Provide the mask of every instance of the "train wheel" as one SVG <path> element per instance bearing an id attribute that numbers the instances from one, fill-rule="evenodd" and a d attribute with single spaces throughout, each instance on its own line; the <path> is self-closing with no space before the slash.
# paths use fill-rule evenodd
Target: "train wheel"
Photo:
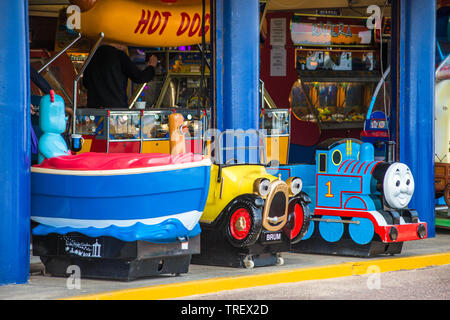
<path id="1" fill-rule="evenodd" d="M 319 226 L 319 231 L 323 239 L 327 241 L 328 242 L 336 242 L 340 240 L 342 236 L 344 231 L 344 227 L 343 223 L 339 222 L 326 221 L 320 221 Z M 337 221 L 342 220 L 340 217 L 334 216 L 322 216 L 322 220 L 333 220 Z"/>
<path id="2" fill-rule="evenodd" d="M 228 218 L 225 227 L 225 233 L 229 242 L 236 247 L 245 247 L 254 244 L 259 237 L 262 227 L 262 219 L 260 210 L 250 201 L 244 199 L 240 199 L 232 204 L 228 210 Z"/>
<path id="3" fill-rule="evenodd" d="M 307 240 L 313 235 L 315 227 L 315 223 L 314 221 L 310 221 L 309 226 L 306 233 L 302 239 L 303 240 Z"/>
<path id="4" fill-rule="evenodd" d="M 446 185 L 444 192 L 444 199 L 448 207 L 449 206 L 450 208 L 450 183 Z"/>
<path id="5" fill-rule="evenodd" d="M 294 199 L 289 203 L 288 212 L 288 222 L 283 230 L 290 240 L 292 244 L 299 243 L 305 235 L 308 229 L 310 221 L 310 215 L 308 207 L 304 204 L 298 199 Z"/>
<path id="6" fill-rule="evenodd" d="M 355 217 L 350 220 L 357 223 L 353 223 L 349 224 L 349 233 L 352 240 L 356 243 L 362 245 L 368 244 L 372 241 L 375 231 L 373 223 L 369 219 L 363 218 L 357 218 Z"/>

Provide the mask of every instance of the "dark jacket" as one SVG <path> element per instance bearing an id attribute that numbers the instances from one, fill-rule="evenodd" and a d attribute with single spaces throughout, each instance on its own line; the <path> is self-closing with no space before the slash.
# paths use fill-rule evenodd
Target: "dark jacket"
<path id="1" fill-rule="evenodd" d="M 49 94 L 51 89 L 51 87 L 49 84 L 42 75 L 40 75 L 31 65 L 30 67 L 30 80 L 45 94 Z"/>
<path id="2" fill-rule="evenodd" d="M 150 66 L 141 71 L 131 60 L 126 53 L 108 45 L 104 45 L 99 47 L 93 57 L 85 71 L 83 78 L 83 84 L 87 90 L 87 107 L 128 108 L 128 99 L 126 90 L 128 78 L 137 83 L 144 83 L 153 79 L 155 72 L 154 68 Z"/>

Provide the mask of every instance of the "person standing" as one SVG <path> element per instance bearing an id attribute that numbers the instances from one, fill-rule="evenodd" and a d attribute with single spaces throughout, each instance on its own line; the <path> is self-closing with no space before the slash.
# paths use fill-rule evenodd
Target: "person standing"
<path id="1" fill-rule="evenodd" d="M 145 83 L 151 81 L 155 74 L 155 68 L 158 62 L 157 58 L 153 55 L 149 58 L 148 65 L 144 70 L 141 70 L 134 64 L 126 53 L 126 46 L 121 44 L 109 43 L 99 47 L 95 53 L 85 71 L 83 78 L 83 84 L 87 91 L 87 108 L 128 108 L 127 86 L 128 78 L 137 83 Z"/>

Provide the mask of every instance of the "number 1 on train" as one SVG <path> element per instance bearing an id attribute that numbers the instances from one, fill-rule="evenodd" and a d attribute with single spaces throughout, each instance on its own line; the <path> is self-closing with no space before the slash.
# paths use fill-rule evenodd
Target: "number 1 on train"
<path id="1" fill-rule="evenodd" d="M 324 196 L 328 198 L 333 198 L 334 196 L 335 195 L 331 194 L 331 181 L 327 182 L 326 184 L 328 188 L 328 193 Z"/>

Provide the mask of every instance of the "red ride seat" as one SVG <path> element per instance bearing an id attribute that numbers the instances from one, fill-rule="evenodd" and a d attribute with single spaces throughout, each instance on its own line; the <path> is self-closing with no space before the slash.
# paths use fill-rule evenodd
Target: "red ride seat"
<path id="1" fill-rule="evenodd" d="M 44 160 L 41 164 L 32 166 L 34 167 L 54 169 L 65 170 L 109 170 L 126 169 L 141 168 L 195 162 L 203 160 L 203 156 L 199 154 L 188 153 L 175 155 L 154 153 L 147 153 L 143 154 L 135 153 L 115 153 L 111 154 L 86 152 L 78 155 L 56 157 Z"/>

